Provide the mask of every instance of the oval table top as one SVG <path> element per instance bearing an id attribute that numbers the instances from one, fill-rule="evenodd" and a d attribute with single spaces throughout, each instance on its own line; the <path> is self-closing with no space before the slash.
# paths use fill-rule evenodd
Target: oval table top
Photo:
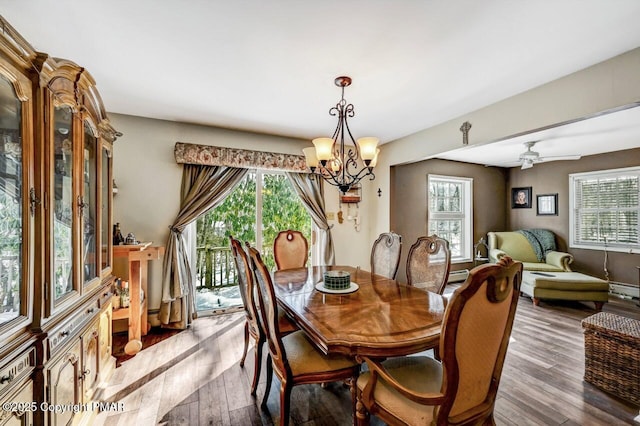
<path id="1" fill-rule="evenodd" d="M 274 272 L 274 289 L 280 306 L 325 354 L 338 353 L 354 356 L 386 357 L 410 354 L 436 347 L 439 342 L 440 330 L 447 300 L 440 295 L 409 286 L 362 270 L 347 266 L 331 266 L 290 269 Z M 351 281 L 359 285 L 358 291 L 346 294 L 327 294 L 316 289 L 316 283 L 323 281 L 323 273 L 328 270 L 343 270 L 351 273 Z"/>

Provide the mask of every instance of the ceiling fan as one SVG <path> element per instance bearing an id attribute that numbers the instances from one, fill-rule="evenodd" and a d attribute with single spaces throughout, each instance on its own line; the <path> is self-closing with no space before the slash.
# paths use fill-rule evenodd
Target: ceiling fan
<path id="1" fill-rule="evenodd" d="M 521 169 L 527 169 L 532 168 L 534 164 L 546 161 L 576 160 L 578 160 L 582 157 L 579 155 L 549 156 L 542 157 L 538 152 L 531 150 L 538 141 L 530 141 L 524 143 L 527 149 L 525 152 L 521 153 L 518 160 L 521 165 Z"/>

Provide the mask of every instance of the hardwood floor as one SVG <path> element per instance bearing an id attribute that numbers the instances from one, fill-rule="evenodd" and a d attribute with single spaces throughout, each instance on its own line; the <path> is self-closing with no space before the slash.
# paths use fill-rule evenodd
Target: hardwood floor
<path id="1" fill-rule="evenodd" d="M 235 313 L 198 319 L 190 329 L 177 333 L 169 333 L 169 337 L 150 346 L 145 341 L 145 348 L 133 358 L 127 359 L 117 368 L 109 387 L 105 389 L 104 400 L 122 403 L 123 411 L 103 411 L 96 419 L 96 425 L 266 425 L 277 424 L 279 417 L 278 384 L 273 385 L 268 404 L 269 412 L 262 412 L 258 407 L 264 391 L 264 372 L 258 391 L 258 400 L 248 395 L 253 371 L 252 352 L 242 370 L 238 365 L 243 346 L 243 313 Z M 639 409 L 614 397 L 583 381 L 584 353 L 581 320 L 594 313 L 592 304 L 561 302 L 543 302 L 536 308 L 528 298 L 521 296 L 495 408 L 495 420 L 498 425 L 631 425 Z M 323 388 L 317 385 L 295 386 L 291 396 L 291 425 L 352 425 L 349 391 L 342 383 L 332 383 Z M 633 301 L 612 298 L 603 310 L 640 320 L 640 307 Z M 380 419 L 372 418 L 372 425 L 382 425 Z"/>

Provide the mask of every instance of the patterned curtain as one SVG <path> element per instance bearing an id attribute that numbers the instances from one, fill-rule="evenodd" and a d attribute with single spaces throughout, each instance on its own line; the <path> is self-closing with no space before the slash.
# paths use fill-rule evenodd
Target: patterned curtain
<path id="1" fill-rule="evenodd" d="M 174 150 L 174 156 L 178 164 L 195 164 L 213 166 L 225 166 L 239 168 L 257 168 L 271 170 L 297 172 L 309 173 L 310 171 L 306 165 L 305 159 L 304 155 L 297 155 L 259 151 L 204 145 L 191 144 L 176 142 Z"/>

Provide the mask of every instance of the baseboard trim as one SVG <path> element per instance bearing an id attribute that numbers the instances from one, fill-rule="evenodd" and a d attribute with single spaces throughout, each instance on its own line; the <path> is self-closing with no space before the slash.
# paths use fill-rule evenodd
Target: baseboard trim
<path id="1" fill-rule="evenodd" d="M 448 279 L 448 284 L 453 283 L 457 283 L 465 281 L 469 273 L 470 272 L 466 269 L 462 270 L 451 271 Z"/>
<path id="2" fill-rule="evenodd" d="M 640 298 L 640 287 L 624 283 L 616 282 L 609 282 L 609 293 L 615 296 L 625 298 L 636 299 Z"/>

